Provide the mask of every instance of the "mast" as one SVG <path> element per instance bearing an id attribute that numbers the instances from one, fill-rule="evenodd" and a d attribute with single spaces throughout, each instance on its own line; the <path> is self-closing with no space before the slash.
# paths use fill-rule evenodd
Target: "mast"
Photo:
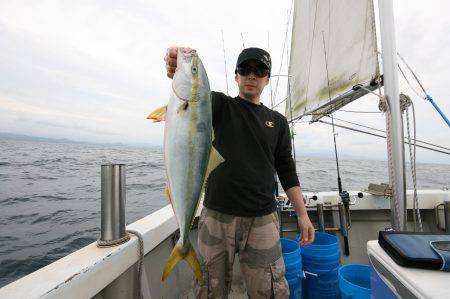
<path id="1" fill-rule="evenodd" d="M 403 125 L 400 106 L 397 70 L 397 57 L 393 8 L 393 0 L 379 0 L 380 35 L 381 39 L 382 55 L 385 91 L 388 108 L 386 115 L 387 139 L 388 162 L 390 183 L 393 193 L 391 200 L 391 221 L 393 229 L 398 230 L 406 230 L 406 185 L 404 167 L 405 164 L 403 138 Z"/>

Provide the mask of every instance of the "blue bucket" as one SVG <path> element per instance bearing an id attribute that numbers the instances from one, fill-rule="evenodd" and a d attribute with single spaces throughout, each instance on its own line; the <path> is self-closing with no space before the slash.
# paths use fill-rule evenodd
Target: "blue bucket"
<path id="1" fill-rule="evenodd" d="M 301 250 L 299 245 L 297 241 L 281 238 L 282 255 L 285 264 L 286 272 L 285 276 L 288 282 L 290 291 L 290 298 L 294 299 L 301 298 L 302 288 L 302 261 Z"/>
<path id="2" fill-rule="evenodd" d="M 304 281 L 304 291 L 307 298 L 339 298 L 339 286 L 338 271 L 340 264 L 340 246 L 337 237 L 333 235 L 319 232 L 315 232 L 315 238 L 313 244 L 306 246 L 301 246 L 303 268 L 307 277 Z"/>
<path id="3" fill-rule="evenodd" d="M 302 253 L 303 259 L 303 267 L 308 269 L 310 270 L 314 269 L 315 270 L 329 270 L 338 268 L 340 265 L 340 252 L 336 252 L 335 254 L 331 255 L 321 255 L 317 254 L 315 255 L 311 255 L 306 253 Z"/>
<path id="4" fill-rule="evenodd" d="M 314 242 L 310 245 L 305 246 L 301 246 L 302 254 L 305 254 L 317 256 L 318 255 L 322 256 L 332 255 L 340 251 L 339 239 L 335 236 L 327 233 L 317 232 L 316 230 L 315 235 Z M 300 234 L 296 235 L 296 240 L 299 240 Z"/>
<path id="5" fill-rule="evenodd" d="M 297 277 L 292 279 L 287 279 L 289 287 L 290 293 L 289 299 L 301 299 L 302 297 L 302 282 L 301 277 Z"/>
<path id="6" fill-rule="evenodd" d="M 367 298 L 367 299 L 371 297 L 370 276 L 370 269 L 369 265 L 353 264 L 342 266 L 339 270 L 339 286 L 342 299 L 351 298 Z"/>

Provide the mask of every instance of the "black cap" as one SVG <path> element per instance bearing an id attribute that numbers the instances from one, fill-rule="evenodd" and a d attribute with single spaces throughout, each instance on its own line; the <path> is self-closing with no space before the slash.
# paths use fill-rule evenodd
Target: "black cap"
<path id="1" fill-rule="evenodd" d="M 245 49 L 239 54 L 236 65 L 236 68 L 244 62 L 250 60 L 255 60 L 262 63 L 265 67 L 266 66 L 269 71 L 269 75 L 270 75 L 271 67 L 271 61 L 270 54 L 266 51 L 260 48 L 253 47 L 251 48 L 247 48 Z"/>

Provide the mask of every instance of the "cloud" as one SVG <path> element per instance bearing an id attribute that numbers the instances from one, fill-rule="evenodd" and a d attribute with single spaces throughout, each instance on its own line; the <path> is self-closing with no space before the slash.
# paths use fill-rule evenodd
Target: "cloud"
<path id="1" fill-rule="evenodd" d="M 49 0 L 39 1 L 5 1 L 0 3 L 0 101 L 1 109 L 0 126 L 16 133 L 34 133 L 73 139 L 75 134 L 79 140 L 162 144 L 163 124 L 150 124 L 145 118 L 148 112 L 167 103 L 170 93 L 170 80 L 166 78 L 163 60 L 165 49 L 172 45 L 192 46 L 198 50 L 207 69 L 212 89 L 225 92 L 227 88 L 226 75 L 230 95 L 237 95 L 234 70 L 236 58 L 243 46 L 258 46 L 271 50 L 275 72 L 288 73 L 282 51 L 285 40 L 287 16 L 291 0 L 275 1 L 169 1 L 63 1 Z M 434 1 L 432 5 L 423 5 L 423 1 L 395 1 L 398 49 L 414 68 L 427 88 L 445 112 L 450 112 L 450 93 L 446 83 L 450 68 L 450 38 L 447 14 L 449 4 L 445 1 Z M 441 144 L 450 147 L 448 128 L 429 104 L 423 100 L 414 98 L 416 104 L 417 130 L 418 138 Z M 381 140 L 337 129 L 339 151 L 347 155 L 385 158 L 386 144 Z M 325 125 L 298 124 L 296 128 L 296 147 L 303 152 L 333 152 L 331 128 Z M 366 115 L 338 112 L 337 117 L 384 129 L 386 121 L 382 115 Z M 377 98 L 369 96 L 349 105 L 348 110 L 376 110 Z M 286 96 L 286 80 L 273 77 L 272 90 L 278 85 L 276 103 Z M 450 162 L 448 158 L 419 152 L 420 159 Z M 263 104 L 271 106 L 270 87 L 263 94 Z M 401 90 L 410 90 L 405 83 L 401 81 Z M 223 52 L 222 29 L 225 43 L 225 58 Z"/>

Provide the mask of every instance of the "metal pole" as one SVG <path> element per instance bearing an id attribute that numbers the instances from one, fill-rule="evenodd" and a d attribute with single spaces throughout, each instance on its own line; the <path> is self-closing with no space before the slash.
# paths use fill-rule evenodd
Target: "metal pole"
<path id="1" fill-rule="evenodd" d="M 101 165 L 101 236 L 97 243 L 98 246 L 103 247 L 114 246 L 126 242 L 130 238 L 126 232 L 125 223 L 125 213 L 126 191 L 125 169 L 127 165 L 121 164 L 108 164 L 104 165 Z"/>
<path id="2" fill-rule="evenodd" d="M 317 210 L 318 222 L 318 228 L 320 232 L 324 232 L 325 231 L 325 227 L 323 205 L 322 203 L 318 203 L 316 206 Z"/>
<path id="3" fill-rule="evenodd" d="M 344 241 L 344 253 L 347 257 L 348 256 L 350 255 L 349 250 L 348 233 L 346 215 L 346 210 L 344 205 L 342 202 L 338 202 L 338 207 L 340 222 L 341 233 L 343 237 Z"/>
<path id="4" fill-rule="evenodd" d="M 404 162 L 403 127 L 399 97 L 398 78 L 396 69 L 397 67 L 397 57 L 393 9 L 393 0 L 379 0 L 380 34 L 381 38 L 385 93 L 389 107 L 386 116 L 386 120 L 388 135 L 387 147 L 388 151 L 390 184 L 393 190 L 393 196 L 391 200 L 391 219 L 392 225 L 395 230 L 406 230 L 406 184 L 404 172 Z"/>
<path id="5" fill-rule="evenodd" d="M 450 233 L 450 199 L 444 201 L 444 210 L 445 224 L 446 232 L 449 233 Z"/>

